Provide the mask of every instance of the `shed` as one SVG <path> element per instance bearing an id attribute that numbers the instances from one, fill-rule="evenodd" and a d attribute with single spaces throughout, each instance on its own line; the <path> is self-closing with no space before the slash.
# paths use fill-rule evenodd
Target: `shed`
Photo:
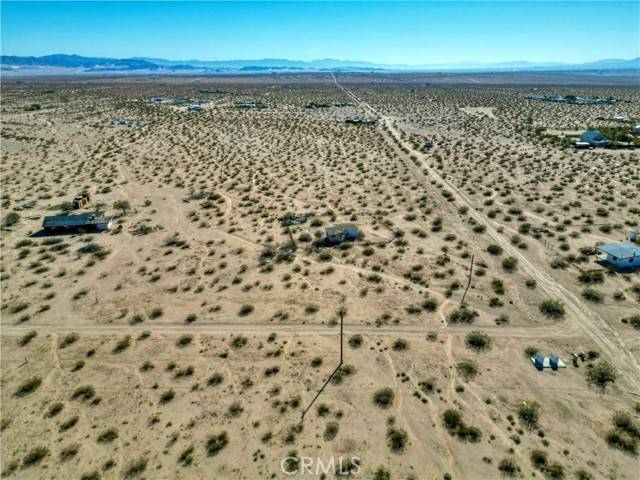
<path id="1" fill-rule="evenodd" d="M 601 134 L 599 131 L 593 130 L 588 130 L 582 133 L 580 137 L 580 141 L 589 143 L 591 146 L 599 148 L 609 146 L 612 142 Z"/>
<path id="2" fill-rule="evenodd" d="M 330 227 L 326 227 L 326 235 L 325 239 L 330 243 L 341 243 L 345 241 L 355 240 L 360 236 L 360 232 L 356 224 L 348 223 L 346 224 L 336 224 Z"/>
<path id="3" fill-rule="evenodd" d="M 632 243 L 624 242 L 622 243 L 617 243 L 605 244 L 595 247 L 600 252 L 607 255 L 603 260 L 604 262 L 621 269 L 631 269 L 640 267 L 640 246 L 634 244 Z"/>
<path id="4" fill-rule="evenodd" d="M 85 192 L 84 192 L 79 195 L 73 198 L 72 203 L 72 208 L 74 209 L 78 209 L 83 208 L 89 205 L 90 201 L 90 197 L 89 193 Z"/>
<path id="5" fill-rule="evenodd" d="M 62 231 L 89 230 L 101 231 L 110 230 L 112 223 L 112 219 L 108 218 L 100 217 L 94 214 L 85 213 L 77 215 L 46 216 L 43 221 L 43 226 L 44 230 L 49 231 L 64 230 Z"/>

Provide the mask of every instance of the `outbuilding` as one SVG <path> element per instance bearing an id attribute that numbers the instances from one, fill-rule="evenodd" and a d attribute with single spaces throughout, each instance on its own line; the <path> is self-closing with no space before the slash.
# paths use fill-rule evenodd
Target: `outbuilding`
<path id="1" fill-rule="evenodd" d="M 580 135 L 580 141 L 589 143 L 592 146 L 598 148 L 602 148 L 610 145 L 612 142 L 601 134 L 598 130 L 588 130 Z"/>
<path id="2" fill-rule="evenodd" d="M 360 236 L 360 232 L 357 226 L 351 223 L 345 224 L 336 224 L 330 227 L 326 227 L 326 236 L 325 238 L 327 242 L 336 244 L 341 243 L 345 241 L 351 241 L 356 239 Z"/>
<path id="3" fill-rule="evenodd" d="M 606 263 L 620 269 L 631 269 L 640 267 L 640 246 L 632 243 L 625 242 L 623 243 L 617 243 L 605 244 L 595 247 L 600 253 L 607 255 L 602 260 Z"/>
<path id="4" fill-rule="evenodd" d="M 112 219 L 100 217 L 94 214 L 86 213 L 76 215 L 70 215 L 48 216 L 44 217 L 43 226 L 44 230 L 49 232 L 56 231 L 105 231 L 110 229 L 112 225 Z"/>

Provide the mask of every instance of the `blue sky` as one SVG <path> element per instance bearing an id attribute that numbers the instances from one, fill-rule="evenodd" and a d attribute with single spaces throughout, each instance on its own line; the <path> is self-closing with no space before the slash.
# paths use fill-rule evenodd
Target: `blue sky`
<path id="1" fill-rule="evenodd" d="M 221 2 L 1 2 L 1 53 L 11 55 L 41 55 L 62 53 L 123 58 L 137 56 L 178 59 L 225 60 L 232 59 L 285 58 L 301 60 L 332 58 L 395 64 L 423 64 L 465 61 L 492 62 L 515 60 L 582 62 L 607 58 L 631 58 L 640 56 L 640 1 L 555 2 L 538 0 L 534 2 L 517 1 L 427 2 Z"/>

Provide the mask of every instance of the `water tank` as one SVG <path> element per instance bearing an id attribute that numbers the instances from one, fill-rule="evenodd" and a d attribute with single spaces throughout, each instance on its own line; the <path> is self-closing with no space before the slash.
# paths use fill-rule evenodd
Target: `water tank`
<path id="1" fill-rule="evenodd" d="M 540 353 L 536 353 L 535 357 L 534 358 L 534 362 L 535 368 L 539 370 L 543 370 L 544 364 L 544 358 Z"/>

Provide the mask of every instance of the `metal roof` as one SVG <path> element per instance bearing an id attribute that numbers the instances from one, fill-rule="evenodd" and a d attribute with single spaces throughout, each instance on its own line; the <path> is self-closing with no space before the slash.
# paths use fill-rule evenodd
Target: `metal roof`
<path id="1" fill-rule="evenodd" d="M 631 257 L 640 256 L 640 246 L 630 243 L 624 242 L 626 243 L 618 243 L 606 244 L 598 246 L 597 250 L 620 259 L 633 258 Z"/>
<path id="2" fill-rule="evenodd" d="M 332 235 L 346 232 L 351 231 L 358 231 L 358 226 L 352 223 L 348 223 L 346 224 L 336 224 L 331 227 L 327 227 L 326 230 L 327 233 Z"/>
<path id="3" fill-rule="evenodd" d="M 69 227 L 77 227 L 89 225 L 96 225 L 102 223 L 107 223 L 110 219 L 98 217 L 96 215 L 87 213 L 76 215 L 70 215 L 48 216 L 44 218 L 43 225 L 46 228 Z"/>

